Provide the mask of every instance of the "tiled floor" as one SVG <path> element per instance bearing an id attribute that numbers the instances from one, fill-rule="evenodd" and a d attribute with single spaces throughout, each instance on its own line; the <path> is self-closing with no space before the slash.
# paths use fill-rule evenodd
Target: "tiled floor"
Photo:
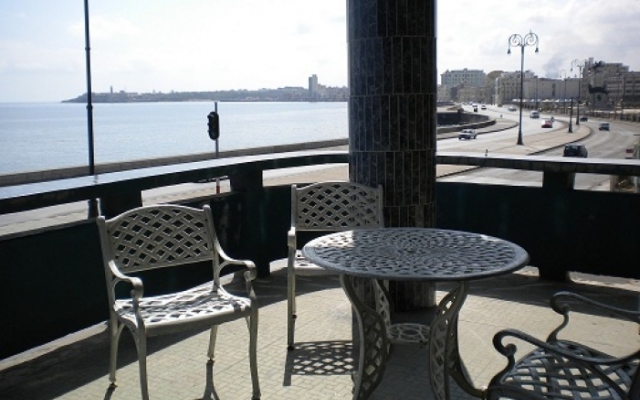
<path id="1" fill-rule="evenodd" d="M 255 286 L 260 303 L 258 357 L 262 399 L 351 399 L 353 362 L 351 348 L 352 316 L 350 306 L 335 277 L 299 278 L 298 319 L 296 334 L 297 349 L 290 353 L 286 348 L 286 277 L 282 270 L 276 270 L 270 278 L 256 281 Z M 459 325 L 461 353 L 474 384 L 481 388 L 506 362 L 494 349 L 491 340 L 495 332 L 506 327 L 519 328 L 543 339 L 561 319 L 547 306 L 550 294 L 567 289 L 627 308 L 637 307 L 640 285 L 632 280 L 606 284 L 583 281 L 561 284 L 540 281 L 533 271 L 473 283 L 467 300 L 461 312 Z M 0 399 L 108 399 L 140 399 L 137 362 L 133 342 L 126 332 L 121 341 L 117 388 L 109 390 L 108 371 L 108 341 L 103 325 L 85 331 L 84 338 L 68 338 L 67 343 L 34 358 L 27 354 L 0 362 Z M 251 389 L 247 354 L 248 332 L 243 320 L 220 327 L 215 365 L 208 365 L 206 355 L 208 331 L 149 339 L 148 367 L 151 399 L 251 399 Z M 389 400 L 430 398 L 425 349 L 406 347 L 395 348 L 383 381 L 371 398 Z M 576 339 L 618 355 L 636 349 L 640 346 L 638 326 L 606 316 L 577 312 L 568 333 Z M 465 399 L 470 397 L 454 388 L 453 399 Z M 442 296 L 446 287 L 438 287 L 437 296 Z"/>

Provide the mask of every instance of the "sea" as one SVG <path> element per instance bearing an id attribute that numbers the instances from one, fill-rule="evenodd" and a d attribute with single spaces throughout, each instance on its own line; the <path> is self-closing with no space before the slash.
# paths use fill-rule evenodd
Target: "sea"
<path id="1" fill-rule="evenodd" d="M 217 144 L 208 135 L 207 115 L 217 107 L 220 123 L 219 151 L 348 138 L 347 102 L 155 102 L 151 103 L 102 103 L 92 104 L 94 164 L 128 161 L 214 152 Z M 0 175 L 89 165 L 88 105 L 76 103 L 0 103 Z"/>

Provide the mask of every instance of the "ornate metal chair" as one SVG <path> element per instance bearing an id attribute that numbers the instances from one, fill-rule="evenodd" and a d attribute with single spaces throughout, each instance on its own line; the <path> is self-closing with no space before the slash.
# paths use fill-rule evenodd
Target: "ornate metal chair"
<path id="1" fill-rule="evenodd" d="M 287 326 L 288 330 L 288 349 L 293 350 L 296 315 L 296 275 L 311 275 L 324 273 L 324 269 L 306 260 L 299 249 L 298 236 L 299 232 L 333 232 L 358 228 L 369 228 L 382 227 L 384 223 L 382 210 L 383 202 L 383 190 L 380 184 L 376 189 L 361 184 L 340 181 L 338 182 L 321 182 L 298 188 L 296 184 L 291 186 L 291 227 L 288 233 L 288 262 L 287 266 L 288 296 Z"/>
<path id="2" fill-rule="evenodd" d="M 640 379 L 638 375 L 638 365 L 640 361 L 640 350 L 622 357 L 615 357 L 576 342 L 558 339 L 558 334 L 569 322 L 570 302 L 581 302 L 640 324 L 640 312 L 621 309 L 609 306 L 570 292 L 559 292 L 551 298 L 551 308 L 564 317 L 562 324 L 550 333 L 545 342 L 515 330 L 504 330 L 497 333 L 493 340 L 495 348 L 508 359 L 508 365 L 491 380 L 485 392 L 485 398 L 490 399 L 506 398 L 511 399 L 533 399 L 537 400 L 558 399 L 640 399 Z M 515 360 L 516 346 L 512 343 L 504 345 L 504 340 L 509 337 L 535 345 L 535 349 L 517 361 Z"/>
<path id="3" fill-rule="evenodd" d="M 210 208 L 206 205 L 202 210 L 176 205 L 154 205 L 130 210 L 108 220 L 103 217 L 97 218 L 105 271 L 110 314 L 109 327 L 111 345 L 110 356 L 110 380 L 115 386 L 118 343 L 122 330 L 126 326 L 134 336 L 138 354 L 142 399 L 149 399 L 146 368 L 147 346 L 147 337 L 183 331 L 211 328 L 208 358 L 213 361 L 217 329 L 219 324 L 242 318 L 246 319 L 249 330 L 249 357 L 254 399 L 260 399 L 256 354 L 257 346 L 258 308 L 251 282 L 256 276 L 255 265 L 250 261 L 235 260 L 226 255 L 217 239 Z M 160 268 L 175 267 L 201 262 L 211 263 L 213 280 L 187 290 L 155 296 L 144 296 L 142 279 L 128 274 Z M 246 281 L 247 297 L 232 295 L 223 288 L 220 281 L 221 271 L 227 264 L 245 267 L 244 277 Z M 116 287 L 121 285 L 128 285 L 131 294 L 130 298 L 116 298 Z"/>

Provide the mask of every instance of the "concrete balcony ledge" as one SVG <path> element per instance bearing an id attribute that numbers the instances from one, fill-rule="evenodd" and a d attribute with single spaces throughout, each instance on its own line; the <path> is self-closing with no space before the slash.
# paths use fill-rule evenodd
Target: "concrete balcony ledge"
<path id="1" fill-rule="evenodd" d="M 137 169 L 33 183 L 0 187 L 0 213 L 9 213 L 108 196 L 132 193 L 154 188 L 211 179 L 223 176 L 242 176 L 248 174 L 260 174 L 266 170 L 333 163 L 348 163 L 348 155 L 347 151 L 300 151 L 300 152 L 268 154 L 219 159 Z"/>
<path id="2" fill-rule="evenodd" d="M 100 197 L 140 191 L 159 187 L 199 181 L 217 177 L 259 173 L 266 170 L 304 166 L 338 163 L 348 163 L 349 155 L 346 150 L 322 151 L 310 151 L 305 151 L 227 158 L 137 169 L 34 183 L 0 187 L 0 210 L 4 213 L 15 212 Z M 640 176 L 640 161 L 631 159 L 602 159 L 590 158 L 586 159 L 536 155 L 518 155 L 498 153 L 491 153 L 486 155 L 460 152 L 437 152 L 436 163 L 441 164 L 526 170 L 557 173 L 587 173 L 615 175 Z"/>

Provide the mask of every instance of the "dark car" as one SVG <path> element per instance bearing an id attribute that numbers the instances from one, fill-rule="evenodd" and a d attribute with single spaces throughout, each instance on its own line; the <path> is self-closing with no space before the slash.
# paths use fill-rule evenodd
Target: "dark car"
<path id="1" fill-rule="evenodd" d="M 588 117 L 586 116 L 581 116 L 579 119 L 580 122 L 586 122 L 588 121 Z"/>
<path id="2" fill-rule="evenodd" d="M 458 139 L 461 140 L 465 139 L 469 140 L 470 139 L 474 139 L 477 137 L 477 133 L 475 130 L 471 129 L 465 129 L 458 135 Z"/>
<path id="3" fill-rule="evenodd" d="M 568 144 L 564 146 L 563 156 L 566 157 L 578 157 L 587 158 L 588 156 L 588 152 L 585 145 L 581 144 Z"/>
<path id="4" fill-rule="evenodd" d="M 610 129 L 610 127 L 608 122 L 604 122 L 599 124 L 599 130 L 602 131 L 604 130 L 609 131 Z"/>

